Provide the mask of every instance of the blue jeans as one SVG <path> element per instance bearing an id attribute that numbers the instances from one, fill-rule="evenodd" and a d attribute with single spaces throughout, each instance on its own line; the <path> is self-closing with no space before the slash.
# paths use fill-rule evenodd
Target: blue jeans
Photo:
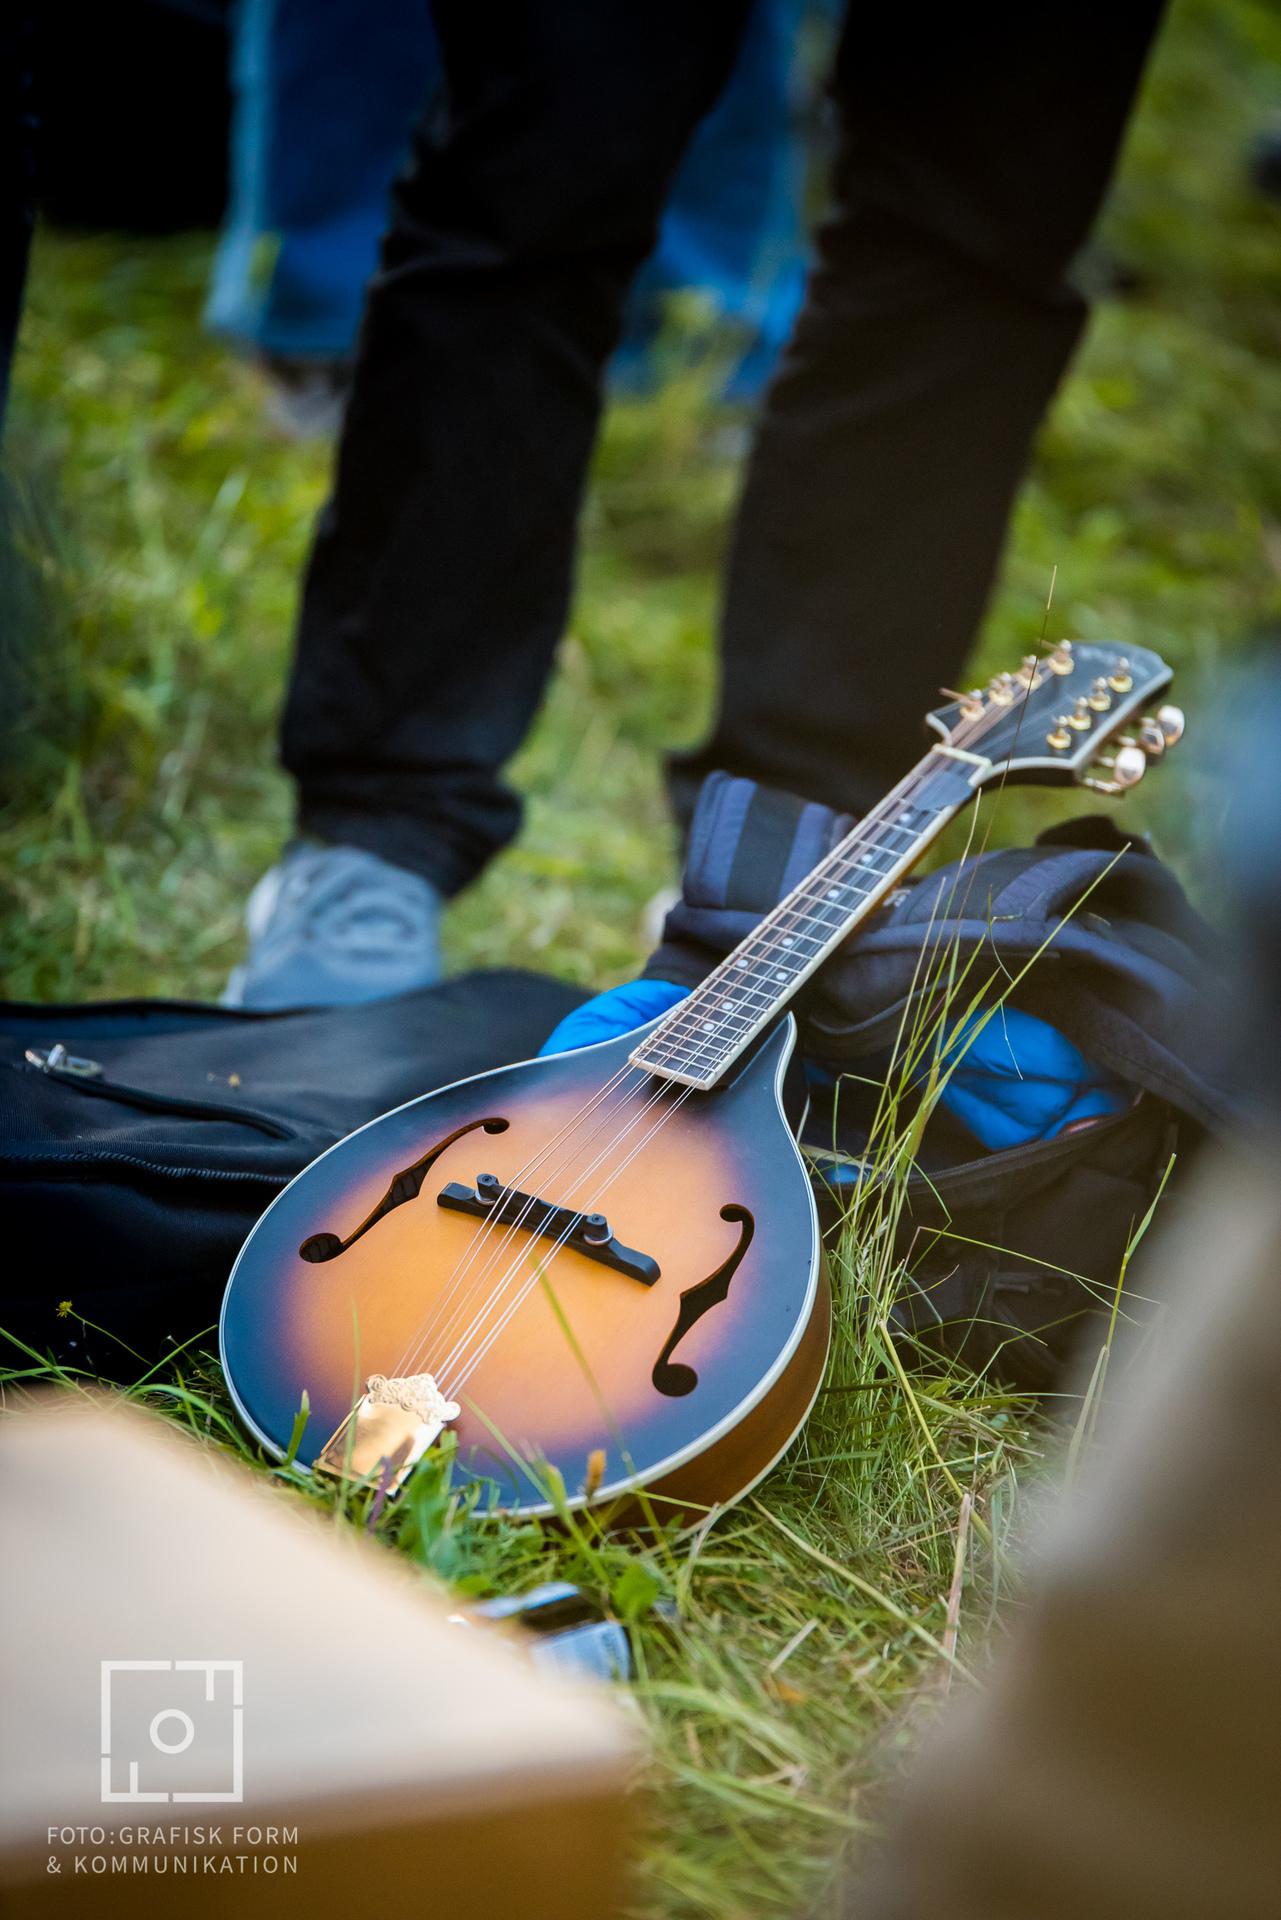
<path id="1" fill-rule="evenodd" d="M 236 103 L 231 156 L 231 204 L 215 263 L 206 319 L 210 328 L 271 355 L 348 359 L 353 352 L 365 291 L 388 218 L 390 183 L 408 157 L 411 126 L 442 86 L 440 55 L 424 0 L 242 0 L 236 18 L 232 76 Z M 728 382 L 732 398 L 752 398 L 769 377 L 802 298 L 807 255 L 803 213 L 806 159 L 798 128 L 794 84 L 798 31 L 808 0 L 754 0 L 729 86 L 695 135 L 673 187 L 657 245 L 635 288 L 616 368 L 622 385 L 646 385 L 653 378 L 651 351 L 667 294 L 691 288 L 705 292 L 714 313 L 742 332 L 745 349 Z"/>

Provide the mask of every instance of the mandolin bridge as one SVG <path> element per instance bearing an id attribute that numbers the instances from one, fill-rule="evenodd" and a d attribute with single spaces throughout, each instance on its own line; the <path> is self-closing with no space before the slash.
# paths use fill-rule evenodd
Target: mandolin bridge
<path id="1" fill-rule="evenodd" d="M 585 1257 L 651 1286 L 660 1278 L 661 1270 L 654 1258 L 620 1243 L 613 1235 L 606 1217 L 597 1212 L 584 1213 L 504 1185 L 495 1174 L 481 1173 L 474 1188 L 453 1181 L 438 1193 L 439 1206 L 514 1227 L 568 1246 Z"/>

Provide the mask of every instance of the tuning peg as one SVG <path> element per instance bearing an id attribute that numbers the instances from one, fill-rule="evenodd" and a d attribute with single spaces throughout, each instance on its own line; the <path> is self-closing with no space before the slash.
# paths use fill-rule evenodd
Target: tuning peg
<path id="1" fill-rule="evenodd" d="M 1139 723 L 1138 732 L 1138 745 L 1149 758 L 1156 759 L 1164 753 L 1167 743 L 1165 733 L 1155 717 L 1144 716 Z"/>
<path id="2" fill-rule="evenodd" d="M 1046 745 L 1057 751 L 1068 748 L 1072 743 L 1068 716 L 1058 716 L 1052 729 L 1046 734 Z"/>
<path id="3" fill-rule="evenodd" d="M 1141 780 L 1147 768 L 1147 757 L 1139 747 L 1121 746 L 1113 757 L 1112 770 L 1113 776 L 1124 789 L 1134 786 Z"/>
<path id="4" fill-rule="evenodd" d="M 1123 657 L 1118 660 L 1114 669 L 1107 677 L 1107 683 L 1112 690 L 1119 693 L 1129 692 L 1134 684 L 1128 659 Z"/>
<path id="5" fill-rule="evenodd" d="M 944 698 L 959 705 L 961 719 L 974 720 L 983 716 L 983 694 L 981 689 L 974 689 L 967 693 L 944 687 L 938 689 Z"/>
<path id="6" fill-rule="evenodd" d="M 1026 689 L 1030 689 L 1035 684 L 1038 668 L 1038 657 L 1034 652 L 1023 657 L 1019 671 L 1014 677 L 1016 683 Z"/>
<path id="7" fill-rule="evenodd" d="M 1166 747 L 1171 747 L 1177 744 L 1182 737 L 1185 730 L 1185 716 L 1180 708 L 1170 703 L 1159 708 L 1155 716 L 1155 722 L 1162 732 Z"/>
<path id="8" fill-rule="evenodd" d="M 1016 684 L 1011 675 L 1004 673 L 998 673 L 991 678 L 987 687 L 987 695 L 994 704 L 1001 706 L 1009 705 L 1013 702 Z"/>
<path id="9" fill-rule="evenodd" d="M 1067 675 L 1074 671 L 1075 663 L 1071 641 L 1063 641 L 1054 648 L 1048 657 L 1046 663 L 1052 672 L 1059 675 Z"/>
<path id="10" fill-rule="evenodd" d="M 1098 712 L 1108 711 L 1112 703 L 1106 677 L 1097 677 L 1092 683 L 1090 694 L 1086 696 L 1089 709 Z"/>
<path id="11" fill-rule="evenodd" d="M 1147 758 L 1142 749 L 1134 745 L 1120 747 L 1112 760 L 1101 760 L 1095 763 L 1112 776 L 1108 780 L 1086 778 L 1082 783 L 1095 791 L 1110 795 L 1123 794 L 1139 783 L 1147 769 Z"/>
<path id="12" fill-rule="evenodd" d="M 1077 730 L 1086 730 L 1092 725 L 1092 716 L 1089 697 L 1084 695 L 1079 697 L 1071 714 L 1067 716 L 1068 725 Z"/>

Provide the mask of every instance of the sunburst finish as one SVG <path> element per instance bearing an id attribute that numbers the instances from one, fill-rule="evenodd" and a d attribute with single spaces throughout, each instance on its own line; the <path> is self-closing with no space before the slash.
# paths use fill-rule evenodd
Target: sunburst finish
<path id="1" fill-rule="evenodd" d="M 462 1472 L 488 1481 L 504 1509 L 542 1510 L 549 1502 L 549 1468 L 575 1503 L 641 1485 L 695 1502 L 728 1498 L 760 1474 L 793 1436 L 815 1393 L 827 1345 L 828 1309 L 811 1191 L 782 1109 L 779 1089 L 794 1030 L 785 1021 L 713 1100 L 631 1069 L 610 1092 L 636 1037 L 491 1073 L 421 1099 L 369 1125 L 295 1179 L 260 1222 L 235 1267 L 222 1314 L 223 1362 L 244 1418 L 271 1447 L 285 1447 L 305 1390 L 312 1410 L 298 1458 L 309 1465 L 345 1417 L 368 1375 L 430 1372 L 461 1409 L 454 1422 Z M 473 1188 L 480 1173 L 577 1213 L 604 1212 L 614 1238 L 658 1263 L 652 1285 L 511 1222 L 496 1225 L 439 1204 L 446 1185 Z"/>
<path id="2" fill-rule="evenodd" d="M 642 1489 L 693 1505 L 733 1498 L 763 1472 L 794 1435 L 816 1393 L 827 1347 L 830 1313 L 812 1194 L 779 1095 L 796 1028 L 785 1006 L 986 783 L 1015 779 L 1088 784 L 1117 795 L 1180 738 L 1183 717 L 1170 706 L 1144 719 L 1143 706 L 1169 684 L 1170 668 L 1147 649 L 1063 642 L 928 716 L 942 741 L 852 828 L 680 1003 L 646 1029 L 580 1052 L 512 1067 L 445 1089 L 373 1122 L 309 1167 L 271 1207 L 248 1241 L 229 1283 L 222 1322 L 223 1365 L 245 1420 L 270 1447 L 285 1449 L 305 1393 L 312 1409 L 298 1457 L 342 1468 L 354 1458 L 352 1409 L 374 1375 L 363 1409 L 368 1460 L 409 1466 L 446 1423 L 457 1431 L 461 1472 L 487 1482 L 503 1508 L 544 1511 L 562 1491 L 571 1502 L 604 1501 Z M 506 1218 L 482 1219 L 460 1207 L 497 1206 Z"/>

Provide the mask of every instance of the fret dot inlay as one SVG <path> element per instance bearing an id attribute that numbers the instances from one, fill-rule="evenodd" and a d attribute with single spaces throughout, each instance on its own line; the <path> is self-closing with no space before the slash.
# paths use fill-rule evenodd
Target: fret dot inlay
<path id="1" fill-rule="evenodd" d="M 918 856 L 917 841 L 928 842 L 971 796 L 973 775 L 942 760 L 933 748 L 920 765 L 763 919 L 758 930 L 694 993 L 686 1007 L 671 1009 L 652 1038 L 633 1057 L 635 1064 L 662 1073 L 666 1067 L 693 1086 L 713 1086 L 724 1069 L 785 1006 L 795 988 L 867 913 L 870 903 L 889 886 L 892 876 Z M 727 995 L 728 972 L 750 975 Z"/>

